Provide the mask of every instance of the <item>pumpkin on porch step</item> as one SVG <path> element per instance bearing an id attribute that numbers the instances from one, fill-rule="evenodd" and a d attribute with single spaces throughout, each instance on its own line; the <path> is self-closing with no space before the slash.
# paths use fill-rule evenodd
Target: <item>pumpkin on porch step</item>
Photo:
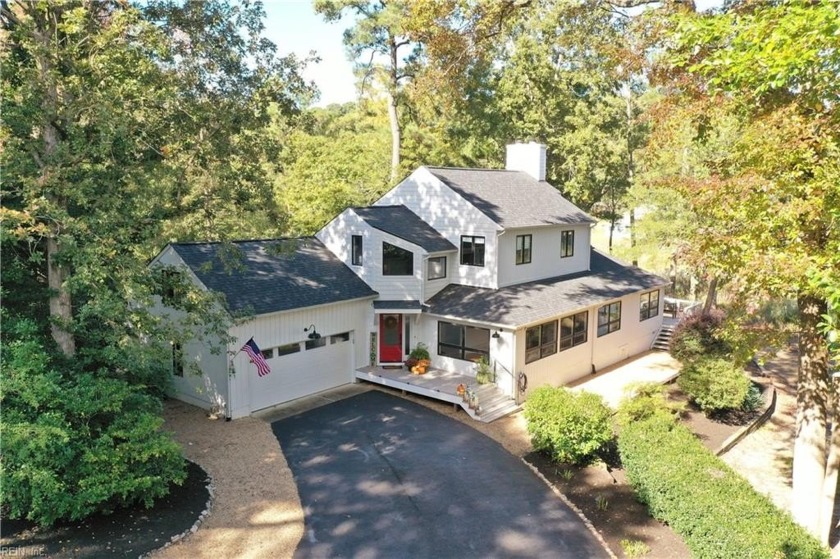
<path id="1" fill-rule="evenodd" d="M 430 360 L 426 359 L 421 359 L 417 361 L 417 364 L 412 367 L 411 370 L 413 374 L 425 374 L 430 364 Z"/>

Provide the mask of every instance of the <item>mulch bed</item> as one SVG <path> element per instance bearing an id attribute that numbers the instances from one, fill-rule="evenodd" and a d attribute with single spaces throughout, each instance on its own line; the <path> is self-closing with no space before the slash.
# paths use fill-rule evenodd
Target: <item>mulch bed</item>
<path id="1" fill-rule="evenodd" d="M 208 502 L 210 480 L 205 471 L 192 462 L 187 462 L 187 478 L 181 486 L 173 485 L 168 495 L 156 501 L 152 508 L 146 509 L 142 504 L 116 511 L 109 515 L 94 515 L 82 521 L 59 523 L 50 528 L 41 528 L 29 521 L 2 519 L 2 548 L 16 550 L 16 555 L 61 558 L 104 557 L 120 556 L 137 557 L 164 546 L 174 536 L 189 530 L 196 521 Z"/>
<path id="2" fill-rule="evenodd" d="M 188 476 L 182 486 L 173 486 L 169 495 L 157 501 L 152 509 L 146 509 L 141 505 L 117 511 L 109 515 L 96 515 L 79 522 L 61 523 L 47 529 L 39 527 L 30 522 L 3 519 L 0 528 L 0 544 L 5 549 L 15 549 L 18 555 L 65 558 L 125 556 L 137 557 L 164 546 L 174 536 L 189 530 L 204 509 L 209 497 L 209 478 L 202 468 L 188 461 Z M 532 452 L 525 457 L 556 489 L 568 497 L 590 520 L 617 557 L 624 557 L 621 542 L 625 540 L 645 543 L 650 549 L 646 557 L 656 558 L 665 557 L 672 558 L 689 557 L 690 553 L 681 538 L 667 526 L 649 516 L 645 506 L 637 501 L 634 492 L 629 486 L 614 452 L 598 464 L 584 467 L 557 464 L 541 453 Z M 690 405 L 683 421 L 713 452 L 731 435 L 752 419 L 750 415 L 733 415 L 712 420 Z M 674 384 L 669 395 L 676 400 L 683 398 Z"/>
<path id="3" fill-rule="evenodd" d="M 634 492 L 628 484 L 615 449 L 607 455 L 602 456 L 600 462 L 585 467 L 555 463 L 544 453 L 531 452 L 523 458 L 538 470 L 557 490 L 567 496 L 571 502 L 583 512 L 604 539 L 610 549 L 619 557 L 625 557 L 621 541 L 642 542 L 651 550 L 642 557 L 655 558 L 681 558 L 692 556 L 682 539 L 669 527 L 650 516 L 645 505 L 637 500 Z M 752 421 L 762 410 L 747 414 L 729 414 L 711 420 L 690 403 L 681 421 L 694 432 L 707 448 L 714 452 L 734 433 Z M 686 401 L 675 384 L 669 387 L 669 397 L 675 401 Z M 770 383 L 762 383 L 762 390 L 768 390 Z"/>
<path id="4" fill-rule="evenodd" d="M 687 558 L 691 555 L 683 540 L 666 525 L 652 518 L 648 513 L 646 507 L 637 500 L 621 469 L 609 467 L 602 463 L 584 467 L 556 464 L 544 453 L 532 452 L 523 458 L 538 470 L 555 488 L 566 496 L 592 523 L 611 550 L 619 557 L 625 557 L 621 544 L 622 540 L 641 541 L 651 549 L 646 557 L 659 558 Z"/>
<path id="5" fill-rule="evenodd" d="M 685 413 L 682 418 L 682 422 L 700 439 L 707 448 L 713 452 L 717 452 L 728 438 L 745 426 L 749 424 L 760 415 L 765 408 L 749 412 L 745 412 L 737 410 L 708 417 L 693 403 L 687 403 Z M 669 385 L 668 396 L 672 401 L 686 403 L 688 398 L 679 390 L 676 384 Z M 755 381 L 764 396 L 766 391 L 772 388 L 772 383 L 766 379 Z"/>

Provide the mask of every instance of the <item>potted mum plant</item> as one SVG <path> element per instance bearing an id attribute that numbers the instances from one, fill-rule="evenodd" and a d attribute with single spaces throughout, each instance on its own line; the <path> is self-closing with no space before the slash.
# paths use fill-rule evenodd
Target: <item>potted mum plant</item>
<path id="1" fill-rule="evenodd" d="M 430 354 L 426 345 L 421 342 L 411 351 L 408 358 L 405 362 L 406 367 L 414 374 L 424 374 L 427 370 L 430 364 Z"/>

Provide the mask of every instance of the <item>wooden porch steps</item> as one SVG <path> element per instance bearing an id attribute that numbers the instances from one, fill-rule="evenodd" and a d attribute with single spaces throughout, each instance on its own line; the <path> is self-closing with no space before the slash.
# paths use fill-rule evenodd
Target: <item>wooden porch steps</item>
<path id="1" fill-rule="evenodd" d="M 663 324 L 657 337 L 652 344 L 651 349 L 662 351 L 669 351 L 671 338 L 672 338 L 674 330 L 674 326 L 669 324 Z"/>

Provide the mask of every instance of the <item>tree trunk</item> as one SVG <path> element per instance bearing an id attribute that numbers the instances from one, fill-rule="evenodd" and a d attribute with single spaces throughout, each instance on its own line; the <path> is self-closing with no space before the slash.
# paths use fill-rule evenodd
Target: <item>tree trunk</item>
<path id="1" fill-rule="evenodd" d="M 638 266 L 638 257 L 636 251 L 636 232 L 635 227 L 636 223 L 635 214 L 635 209 L 630 207 L 629 214 L 630 240 L 632 259 L 632 263 L 634 266 Z"/>
<path id="2" fill-rule="evenodd" d="M 399 171 L 400 161 L 401 132 L 398 118 L 397 103 L 395 96 L 389 92 L 388 95 L 388 111 L 392 140 L 392 149 L 390 181 L 393 182 L 397 180 Z"/>
<path id="3" fill-rule="evenodd" d="M 635 167 L 633 137 L 633 131 L 634 119 L 632 94 L 628 88 L 625 99 L 626 105 L 627 128 L 626 131 L 626 145 L 628 157 L 627 162 L 627 168 L 628 190 L 633 188 L 635 177 Z M 632 264 L 638 267 L 638 257 L 636 251 L 635 208 L 631 207 L 629 210 L 630 241 L 632 258 Z"/>
<path id="4" fill-rule="evenodd" d="M 703 309 L 703 314 L 708 314 L 716 302 L 716 297 L 718 285 L 718 281 L 719 281 L 717 276 L 713 276 L 709 284 L 707 295 Z"/>
<path id="5" fill-rule="evenodd" d="M 390 56 L 389 83 L 387 89 L 388 112 L 392 141 L 391 168 L 390 179 L 392 183 L 396 181 L 398 177 L 400 162 L 401 134 L 398 111 L 398 101 L 397 96 L 399 83 L 398 66 L 398 48 L 394 37 L 390 37 L 389 43 L 390 51 Z"/>
<path id="6" fill-rule="evenodd" d="M 47 239 L 48 283 L 50 290 L 49 304 L 51 320 L 51 333 L 53 338 L 65 355 L 69 357 L 75 355 L 75 337 L 69 329 L 72 318 L 72 307 L 71 296 L 64 284 L 69 276 L 67 269 L 55 262 L 55 257 L 59 250 L 55 235 Z"/>
<path id="7" fill-rule="evenodd" d="M 837 388 L 836 383 L 832 381 L 832 408 L 830 446 L 826 466 L 826 473 L 823 485 L 820 534 L 820 539 L 823 544 L 828 547 L 831 533 L 834 508 L 838 484 L 838 472 L 840 472 L 840 430 L 837 423 L 838 413 Z"/>
<path id="8" fill-rule="evenodd" d="M 826 449 L 828 380 L 828 355 L 826 343 L 818 328 L 822 315 L 826 313 L 827 307 L 826 302 L 810 295 L 800 294 L 798 298 L 798 306 L 800 314 L 800 338 L 799 342 L 800 360 L 797 387 L 797 416 L 794 446 L 792 480 L 793 484 L 792 511 L 794 519 L 816 537 L 820 537 L 822 506 L 827 469 Z"/>
<path id="9" fill-rule="evenodd" d="M 41 139 L 43 143 L 43 154 L 36 158 L 40 168 L 39 182 L 46 192 L 45 197 L 53 206 L 54 215 L 49 226 L 49 235 L 47 239 L 47 266 L 48 286 L 50 290 L 49 306 L 51 322 L 51 335 L 66 356 L 73 356 L 75 352 L 75 339 L 70 327 L 72 320 L 72 298 L 65 284 L 70 274 L 68 268 L 56 262 L 56 257 L 60 250 L 58 239 L 60 224 L 54 214 L 66 216 L 68 202 L 55 192 L 54 185 L 50 185 L 50 164 L 59 147 L 59 135 L 53 120 L 57 118 L 58 89 L 52 74 L 52 62 L 45 53 L 50 52 L 50 41 L 55 32 L 54 27 L 50 21 L 39 22 L 49 28 L 34 30 L 33 35 L 41 44 L 41 52 L 35 60 L 44 94 L 42 105 Z"/>

